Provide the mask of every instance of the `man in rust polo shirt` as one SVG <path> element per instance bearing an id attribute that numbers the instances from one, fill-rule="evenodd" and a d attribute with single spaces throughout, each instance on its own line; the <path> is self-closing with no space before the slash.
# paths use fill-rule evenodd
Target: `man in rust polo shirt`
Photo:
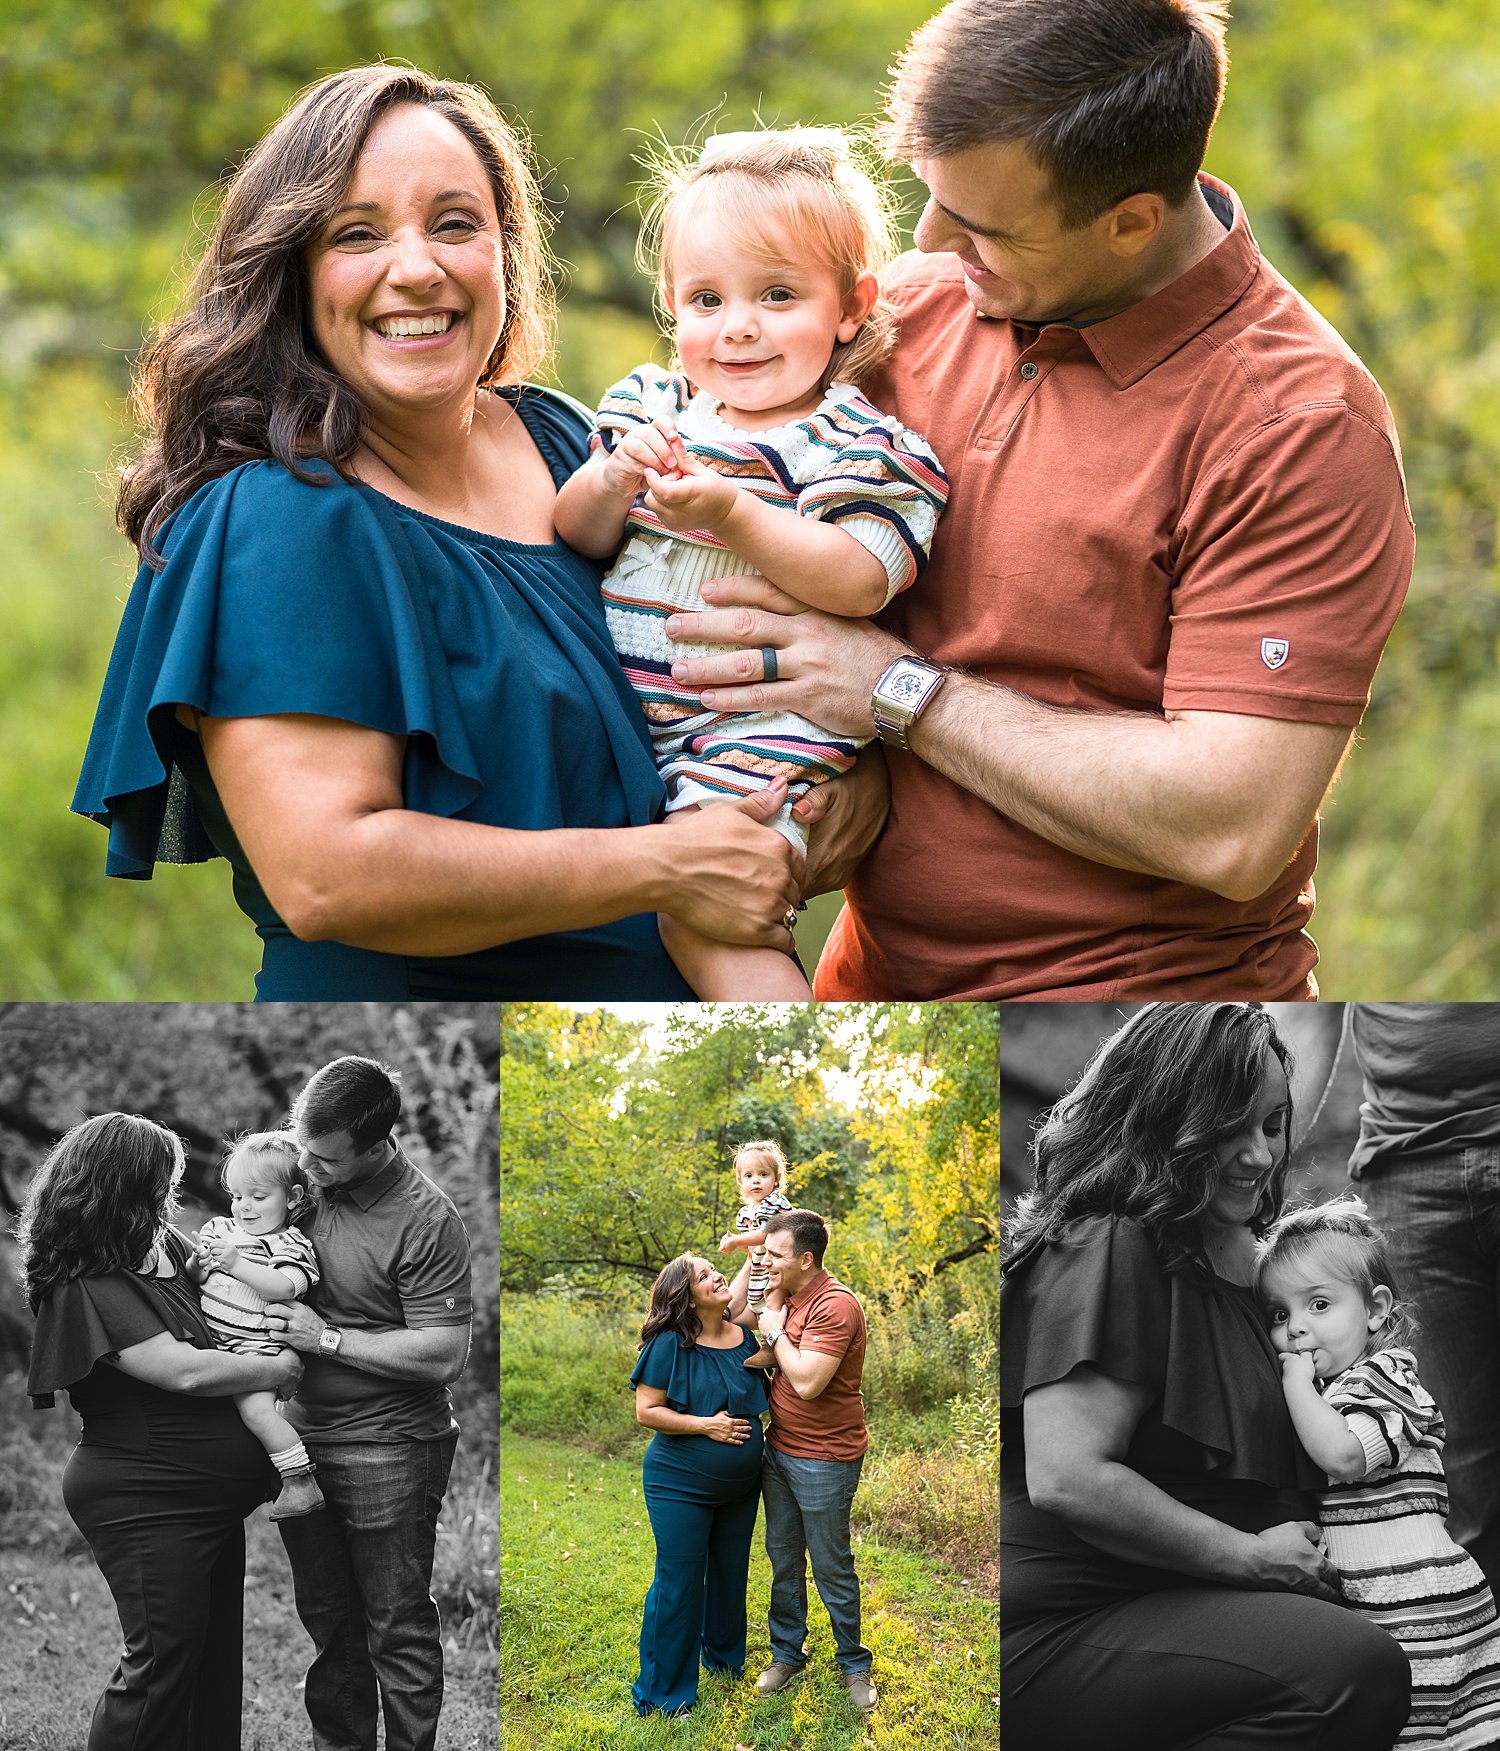
<path id="1" fill-rule="evenodd" d="M 932 442 L 953 485 L 925 578 L 872 625 L 810 613 L 787 620 L 787 600 L 764 581 L 720 582 L 712 599 L 742 607 L 674 618 L 673 635 L 776 649 L 778 681 L 766 685 L 755 648 L 680 665 L 712 709 L 793 709 L 843 734 L 881 732 L 890 769 L 891 815 L 854 877 L 814 982 L 819 998 L 1305 998 L 1315 995 L 1312 914 L 1317 811 L 1368 699 L 1372 675 L 1409 578 L 1414 543 L 1393 425 L 1381 393 L 1350 349 L 1261 256 L 1236 195 L 1200 170 L 1224 85 L 1223 6 L 1206 0 L 955 0 L 913 36 L 899 69 L 885 141 L 928 185 L 916 245 L 884 281 L 901 320 L 899 346 L 870 396 Z"/>
<path id="2" fill-rule="evenodd" d="M 759 1694 L 776 1694 L 795 1680 L 807 1661 L 807 1561 L 834 1631 L 837 1665 L 854 1707 L 866 1713 L 875 1706 L 871 1651 L 860 1641 L 860 1593 L 850 1545 L 849 1514 L 868 1443 L 860 1387 L 866 1340 L 864 1315 L 858 1299 L 823 1267 L 828 1229 L 818 1213 L 798 1209 L 775 1214 L 764 1227 L 769 1282 L 786 1298 L 782 1311 L 762 1311 L 758 1324 L 776 1366 L 770 1389 L 771 1426 L 766 1438 L 763 1467 L 767 1554 L 772 1568 L 769 1626 L 772 1662 L 756 1681 Z"/>
<path id="3" fill-rule="evenodd" d="M 317 1071 L 298 1096 L 291 1113 L 304 1171 L 320 1194 L 308 1229 L 323 1275 L 307 1306 L 285 1302 L 269 1316 L 286 1324 L 287 1341 L 306 1356 L 306 1373 L 288 1413 L 310 1452 L 326 1502 L 324 1510 L 279 1523 L 293 1572 L 297 1610 L 316 1648 L 303 1693 L 317 1751 L 376 1751 L 377 1696 L 384 1715 L 386 1751 L 432 1751 L 444 1690 L 439 1616 L 430 1592 L 437 1522 L 459 1435 L 447 1386 L 462 1370 L 470 1343 L 470 1250 L 462 1222 L 448 1197 L 410 1162 L 390 1135 L 401 1111 L 398 1078 L 374 1060 L 346 1056 Z"/>

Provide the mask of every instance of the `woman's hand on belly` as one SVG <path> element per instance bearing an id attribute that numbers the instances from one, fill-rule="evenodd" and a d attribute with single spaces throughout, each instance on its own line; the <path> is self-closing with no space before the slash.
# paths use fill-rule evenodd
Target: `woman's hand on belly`
<path id="1" fill-rule="evenodd" d="M 750 1439 L 751 1425 L 747 1419 L 733 1417 L 725 1410 L 703 1420 L 702 1433 L 717 1442 L 739 1446 Z"/>

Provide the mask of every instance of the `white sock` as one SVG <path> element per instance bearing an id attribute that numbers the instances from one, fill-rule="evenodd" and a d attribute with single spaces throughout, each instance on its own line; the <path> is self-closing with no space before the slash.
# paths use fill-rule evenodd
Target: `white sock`
<path id="1" fill-rule="evenodd" d="M 304 1444 L 300 1440 L 295 1446 L 269 1454 L 272 1463 L 284 1478 L 296 1472 L 309 1469 L 311 1463 Z"/>

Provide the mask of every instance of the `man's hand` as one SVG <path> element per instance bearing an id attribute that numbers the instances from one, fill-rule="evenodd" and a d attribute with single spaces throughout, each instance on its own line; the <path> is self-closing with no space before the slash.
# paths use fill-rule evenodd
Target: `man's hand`
<path id="1" fill-rule="evenodd" d="M 669 638 L 737 647 L 710 655 L 677 660 L 672 670 L 675 681 L 700 692 L 704 707 L 714 711 L 794 711 L 838 734 L 869 738 L 875 734 L 869 697 L 883 669 L 910 648 L 866 621 L 845 619 L 803 607 L 764 577 L 736 575 L 704 584 L 703 597 L 714 605 L 710 610 L 670 615 L 665 625 Z M 771 684 L 763 680 L 762 646 L 776 649 L 778 679 Z"/>
<path id="2" fill-rule="evenodd" d="M 272 1333 L 284 1331 L 286 1343 L 300 1352 L 309 1353 L 318 1351 L 318 1341 L 327 1323 L 301 1303 L 293 1301 L 282 1304 L 267 1312 L 267 1324 Z"/>
<path id="3" fill-rule="evenodd" d="M 765 1307 L 760 1314 L 757 1327 L 761 1336 L 769 1344 L 784 1335 L 786 1320 L 782 1312 Z"/>
<path id="4" fill-rule="evenodd" d="M 882 747 L 874 743 L 862 750 L 850 772 L 815 786 L 793 806 L 793 817 L 807 825 L 810 833 L 803 889 L 803 897 L 843 890 L 883 828 L 889 809 L 890 790 L 889 775 Z"/>

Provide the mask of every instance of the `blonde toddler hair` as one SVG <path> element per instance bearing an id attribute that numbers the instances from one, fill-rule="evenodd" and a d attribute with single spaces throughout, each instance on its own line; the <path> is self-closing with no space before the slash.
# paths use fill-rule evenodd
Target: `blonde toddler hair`
<path id="1" fill-rule="evenodd" d="M 771 1161 L 777 1172 L 776 1188 L 784 1191 L 788 1173 L 788 1163 L 782 1148 L 774 1140 L 758 1140 L 744 1143 L 737 1147 L 733 1160 L 733 1169 L 737 1177 L 740 1163 L 746 1155 L 761 1154 Z"/>
<path id="2" fill-rule="evenodd" d="M 637 251 L 642 271 L 655 276 L 658 313 L 668 333 L 673 325 L 668 300 L 679 242 L 690 225 L 705 218 L 768 259 L 783 259 L 789 239 L 799 254 L 826 262 L 837 272 L 841 294 L 848 295 L 862 274 L 878 274 L 897 252 L 897 234 L 889 192 L 865 164 L 865 148 L 841 128 L 795 127 L 711 135 L 696 156 L 684 149 L 656 147 L 647 161 L 649 202 Z M 861 385 L 889 353 L 897 336 L 895 310 L 882 296 L 851 341 L 836 344 L 820 387 L 836 380 Z"/>
<path id="3" fill-rule="evenodd" d="M 237 1162 L 250 1163 L 276 1180 L 288 1193 L 288 1218 L 296 1215 L 311 1197 L 311 1189 L 301 1162 L 301 1151 L 288 1131 L 262 1131 L 242 1134 L 228 1146 L 220 1172 L 220 1183 L 227 1188 L 227 1174 Z"/>

